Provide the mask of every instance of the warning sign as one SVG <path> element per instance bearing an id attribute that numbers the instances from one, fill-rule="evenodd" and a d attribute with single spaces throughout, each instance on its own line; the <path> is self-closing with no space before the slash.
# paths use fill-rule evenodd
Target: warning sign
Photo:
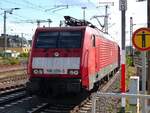
<path id="1" fill-rule="evenodd" d="M 136 48 L 141 51 L 145 51 L 150 50 L 150 29 L 148 28 L 139 28 L 141 29 L 137 29 L 133 34 L 132 40 L 133 44 L 135 47 Z"/>

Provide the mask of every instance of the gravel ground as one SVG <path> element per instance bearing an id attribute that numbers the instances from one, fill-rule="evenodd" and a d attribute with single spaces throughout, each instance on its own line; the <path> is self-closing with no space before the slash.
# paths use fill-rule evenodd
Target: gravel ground
<path id="1" fill-rule="evenodd" d="M 3 65 L 5 66 L 0 66 L 0 73 L 5 72 L 11 71 L 14 70 L 22 69 L 26 69 L 26 65 L 9 65 L 7 66 Z"/>
<path id="2" fill-rule="evenodd" d="M 120 99 L 121 100 L 120 98 L 110 97 L 97 97 L 96 100 L 96 113 L 119 113 L 120 108 L 121 106 L 120 101 L 121 103 Z M 111 85 L 111 88 L 110 86 L 106 92 L 112 93 L 110 92 L 115 93 L 120 92 L 120 75 L 115 82 Z"/>

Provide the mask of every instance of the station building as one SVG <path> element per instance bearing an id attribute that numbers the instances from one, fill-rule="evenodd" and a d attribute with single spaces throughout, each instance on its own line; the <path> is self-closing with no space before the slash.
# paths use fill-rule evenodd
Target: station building
<path id="1" fill-rule="evenodd" d="M 31 47 L 31 43 L 32 41 L 31 40 L 27 40 L 27 39 L 23 37 L 19 37 L 18 35 L 6 35 L 6 40 L 4 38 L 4 34 L 1 34 L 0 39 L 0 51 L 5 51 L 3 50 L 9 51 L 21 53 L 29 53 Z M 5 46 L 5 40 L 7 43 Z"/>

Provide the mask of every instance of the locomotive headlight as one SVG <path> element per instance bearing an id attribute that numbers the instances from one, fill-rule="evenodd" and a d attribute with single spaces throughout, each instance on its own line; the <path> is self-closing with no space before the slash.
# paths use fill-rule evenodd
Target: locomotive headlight
<path id="1" fill-rule="evenodd" d="M 67 74 L 74 75 L 78 75 L 79 74 L 79 70 L 69 70 L 69 73 Z"/>
<path id="2" fill-rule="evenodd" d="M 38 69 L 34 69 L 33 72 L 34 74 L 38 74 Z"/>
<path id="3" fill-rule="evenodd" d="M 41 69 L 33 69 L 33 74 L 43 74 L 43 70 Z"/>
<path id="4" fill-rule="evenodd" d="M 78 69 L 77 71 L 76 69 L 74 72 L 74 75 L 78 75 L 79 73 Z"/>
<path id="5" fill-rule="evenodd" d="M 74 71 L 73 73 L 73 70 L 70 70 L 69 73 L 71 75 L 73 75 Z"/>

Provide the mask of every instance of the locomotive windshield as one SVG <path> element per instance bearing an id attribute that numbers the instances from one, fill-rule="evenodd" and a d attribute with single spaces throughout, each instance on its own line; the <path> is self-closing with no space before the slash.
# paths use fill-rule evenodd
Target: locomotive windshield
<path id="1" fill-rule="evenodd" d="M 37 40 L 35 46 L 37 48 L 80 48 L 81 46 L 81 31 L 59 31 L 61 32 L 55 31 L 57 32 L 52 31 L 50 32 L 40 32 L 38 35 Z"/>

